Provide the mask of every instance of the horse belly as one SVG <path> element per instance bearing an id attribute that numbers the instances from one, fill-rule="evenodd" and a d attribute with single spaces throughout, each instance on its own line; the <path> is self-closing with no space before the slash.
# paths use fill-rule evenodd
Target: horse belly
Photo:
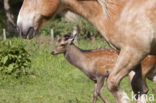
<path id="1" fill-rule="evenodd" d="M 147 10 L 147 15 L 150 21 L 150 23 L 152 26 L 152 33 L 153 39 L 151 49 L 151 54 L 152 54 L 156 55 L 156 6 L 154 6 L 152 7 L 151 8 L 148 12 Z M 156 5 L 156 1 L 155 4 Z"/>
<path id="2" fill-rule="evenodd" d="M 119 44 L 122 49 L 123 47 L 124 49 L 125 45 L 130 47 L 137 48 L 135 49 L 140 48 L 138 49 L 143 50 L 146 52 L 150 52 L 150 51 L 156 54 L 156 18 L 155 20 L 156 14 L 156 9 L 152 11 L 151 9 L 156 8 L 156 7 L 153 6 L 152 3 L 149 3 L 150 6 L 151 4 L 153 8 L 146 7 L 148 3 L 150 1 L 148 0 L 147 3 L 143 3 L 136 5 L 138 4 L 134 4 L 135 1 L 132 0 L 123 10 L 121 14 L 120 19 L 115 23 L 116 31 L 118 32 L 115 32 L 119 35 L 116 40 L 120 41 Z M 156 3 L 156 0 L 153 2 Z"/>

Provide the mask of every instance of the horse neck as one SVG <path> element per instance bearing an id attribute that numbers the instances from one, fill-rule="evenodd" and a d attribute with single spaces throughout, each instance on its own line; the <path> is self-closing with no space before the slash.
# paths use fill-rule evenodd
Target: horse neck
<path id="1" fill-rule="evenodd" d="M 112 26 L 114 22 L 115 21 L 119 18 L 120 14 L 121 11 L 123 7 L 128 0 L 107 0 L 107 8 L 109 17 L 108 19 L 106 15 L 103 11 L 101 5 L 96 1 L 98 0 L 63 0 L 64 5 L 65 3 L 65 8 L 66 8 L 72 11 L 81 16 L 82 16 L 92 23 L 93 25 L 97 27 L 97 28 L 101 33 L 101 34 L 105 36 L 106 32 L 108 32 L 111 27 L 111 29 L 112 31 Z"/>

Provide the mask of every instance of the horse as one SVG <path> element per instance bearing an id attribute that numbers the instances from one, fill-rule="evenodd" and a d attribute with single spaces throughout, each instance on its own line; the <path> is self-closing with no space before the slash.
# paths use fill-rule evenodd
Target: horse
<path id="1" fill-rule="evenodd" d="M 40 27 L 47 22 L 52 18 L 59 12 L 66 9 L 71 11 L 83 17 L 92 23 L 104 37 L 111 47 L 115 49 L 119 52 L 119 56 L 115 65 L 111 73 L 108 78 L 108 88 L 111 92 L 115 98 L 118 103 L 131 103 L 127 96 L 125 92 L 120 88 L 120 82 L 133 68 L 137 68 L 133 71 L 137 72 L 135 74 L 140 76 L 136 76 L 135 81 L 134 79 L 136 85 L 138 89 L 134 92 L 138 95 L 137 98 L 137 103 L 141 103 L 145 102 L 144 92 L 143 91 L 143 87 L 144 83 L 140 74 L 141 74 L 141 67 L 140 63 L 148 54 L 152 55 L 156 55 L 156 18 L 155 20 L 156 14 L 156 0 L 108 0 L 105 3 L 108 17 L 103 12 L 103 8 L 100 3 L 96 0 L 24 0 L 23 4 L 20 10 L 17 21 L 17 25 L 21 35 L 25 38 L 31 38 Z M 133 88 L 133 83 L 132 86 Z"/>
<path id="2" fill-rule="evenodd" d="M 146 82 L 146 78 L 147 78 L 154 83 L 156 83 L 156 56 L 150 55 L 148 55 L 141 63 L 142 74 L 142 78 L 145 83 L 144 82 L 143 89 L 144 93 L 147 94 L 149 90 L 149 89 Z M 135 72 L 133 71 L 132 70 L 129 74 L 129 78 L 132 85 L 132 87 L 134 91 L 134 92 L 138 90 L 135 89 L 138 89 L 137 84 L 135 80 L 137 80 L 134 78 L 139 78 L 137 77 L 141 75 L 135 75 Z"/>

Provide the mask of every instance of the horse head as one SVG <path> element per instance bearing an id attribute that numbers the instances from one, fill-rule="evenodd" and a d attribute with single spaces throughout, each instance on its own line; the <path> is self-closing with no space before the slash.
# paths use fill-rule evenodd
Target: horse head
<path id="1" fill-rule="evenodd" d="M 61 2 L 59 1 L 61 0 L 24 0 L 23 4 L 20 10 L 17 21 L 17 28 L 20 33 L 21 36 L 25 38 L 29 38 L 29 39 L 33 37 L 38 29 L 44 24 L 52 18 L 57 12 L 59 8 Z"/>

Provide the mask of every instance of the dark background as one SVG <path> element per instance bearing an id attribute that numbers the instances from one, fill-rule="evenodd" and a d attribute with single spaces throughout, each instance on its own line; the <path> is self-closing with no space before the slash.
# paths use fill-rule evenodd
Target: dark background
<path id="1" fill-rule="evenodd" d="M 16 33 L 16 21 L 18 13 L 22 4 L 23 0 L 0 0 L 0 36 L 2 33 L 2 29 L 6 28 L 4 29 L 6 29 L 9 36 L 12 36 L 16 34 L 15 31 Z M 6 17 L 7 13 L 10 15 L 12 15 L 12 22 L 9 21 L 7 15 Z M 8 9 L 3 5 L 6 3 L 8 3 L 9 9 Z"/>

